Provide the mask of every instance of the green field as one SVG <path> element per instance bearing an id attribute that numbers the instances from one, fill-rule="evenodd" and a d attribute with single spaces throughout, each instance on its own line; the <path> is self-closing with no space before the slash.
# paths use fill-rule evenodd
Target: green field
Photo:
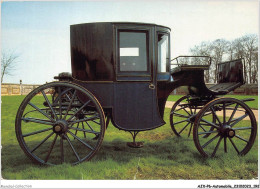
<path id="1" fill-rule="evenodd" d="M 137 136 L 137 141 L 144 141 L 145 146 L 143 148 L 135 149 L 127 147 L 126 142 L 132 141 L 130 133 L 116 129 L 111 123 L 108 127 L 100 150 L 91 161 L 74 166 L 67 164 L 52 166 L 40 166 L 32 163 L 22 151 L 16 139 L 15 132 L 15 119 L 16 113 L 21 102 L 24 96 L 2 96 L 1 122 L 2 164 L 2 177 L 5 179 L 16 179 L 31 180 L 35 179 L 50 180 L 74 180 L 89 179 L 116 180 L 120 179 L 129 180 L 171 179 L 171 180 L 184 179 L 206 180 L 207 179 L 256 179 L 258 176 L 258 144 L 257 140 L 249 153 L 243 157 L 238 156 L 233 152 L 224 154 L 224 152 L 214 158 L 202 158 L 195 146 L 192 137 L 177 138 L 172 131 L 169 122 L 169 117 L 170 109 L 166 109 L 164 119 L 167 123 L 163 126 L 154 130 L 142 132 Z M 170 96 L 169 99 L 175 101 L 180 97 L 176 96 Z M 240 96 L 235 97 L 240 98 Z"/>

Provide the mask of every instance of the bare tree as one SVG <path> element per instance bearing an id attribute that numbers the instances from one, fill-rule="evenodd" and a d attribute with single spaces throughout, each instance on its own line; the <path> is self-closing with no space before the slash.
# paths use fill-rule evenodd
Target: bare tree
<path id="1" fill-rule="evenodd" d="M 258 51 L 258 44 L 257 46 L 258 39 L 256 34 L 252 34 L 250 35 L 246 35 L 242 37 L 243 44 L 245 53 L 245 59 L 247 63 L 248 79 L 248 83 L 253 83 L 253 72 L 255 72 L 254 68 L 256 68 L 255 65 L 258 62 L 254 62 L 254 57 L 256 53 L 254 53 Z"/>
<path id="2" fill-rule="evenodd" d="M 218 39 L 212 42 L 203 42 L 199 45 L 197 45 L 193 48 L 190 49 L 190 53 L 191 51 L 192 55 L 200 56 L 210 56 L 212 57 L 211 68 L 210 70 L 205 72 L 205 82 L 213 82 L 215 83 L 217 79 L 217 64 L 221 62 L 223 60 L 223 56 L 228 50 L 229 42 L 224 39 Z"/>
<path id="3" fill-rule="evenodd" d="M 228 41 L 227 41 L 224 39 L 218 39 L 214 41 L 210 44 L 211 48 L 212 54 L 211 52 L 212 60 L 212 65 L 214 73 L 213 74 L 213 78 L 215 84 L 217 81 L 217 67 L 218 63 L 222 62 L 223 60 L 223 55 L 227 52 L 228 46 Z"/>
<path id="4" fill-rule="evenodd" d="M 233 60 L 234 56 L 234 47 L 233 49 L 234 45 L 234 42 L 232 41 L 228 41 L 227 46 L 226 52 L 228 56 L 228 60 L 231 60 L 229 61 Z"/>
<path id="5" fill-rule="evenodd" d="M 233 56 L 232 55 L 233 59 L 239 59 L 244 57 L 245 55 L 245 51 L 243 46 L 243 42 L 242 38 L 238 38 L 236 39 L 232 42 Z M 246 64 L 244 60 L 243 64 L 244 70 L 244 76 L 248 75 L 247 74 L 246 68 Z M 245 82 L 247 83 L 247 77 L 243 77 L 245 78 Z"/>
<path id="6" fill-rule="evenodd" d="M 258 36 L 255 34 L 250 34 L 246 35 L 234 40 L 232 44 L 233 52 L 233 56 L 235 59 L 240 58 L 244 58 L 244 74 L 246 83 L 257 83 L 258 67 L 258 43 L 257 45 L 258 40 Z"/>
<path id="7" fill-rule="evenodd" d="M 210 48 L 210 43 L 208 42 L 201 42 L 201 44 L 200 45 L 196 45 L 192 48 L 190 50 L 191 54 L 195 56 L 211 56 L 210 51 L 211 53 Z M 211 74 L 209 70 L 207 70 L 206 72 L 205 70 L 204 78 L 206 83 L 209 83 L 211 78 Z M 195 64 L 201 64 L 201 59 L 195 59 L 194 65 Z"/>
<path id="8" fill-rule="evenodd" d="M 1 57 L 1 84 L 3 81 L 3 79 L 5 75 L 13 75 L 13 73 L 15 69 L 15 65 L 19 56 L 13 52 L 2 52 Z"/>
<path id="9" fill-rule="evenodd" d="M 242 58 L 244 57 L 244 49 L 242 41 L 242 39 L 240 38 L 236 39 L 232 42 L 232 47 L 231 47 L 233 50 L 232 54 L 233 52 L 232 59 L 230 60 Z"/>
<path id="10" fill-rule="evenodd" d="M 232 60 L 242 58 L 244 58 L 244 74 L 246 83 L 258 83 L 258 43 L 257 45 L 258 39 L 258 35 L 254 34 L 249 34 L 244 36 L 243 36 L 232 41 L 228 41 L 224 39 L 218 39 L 212 42 L 203 42 L 199 45 L 195 45 L 194 47 L 190 49 L 191 54 L 196 56 L 201 55 L 206 55 L 212 57 L 212 62 L 211 69 L 205 73 L 205 82 L 217 82 L 217 64 L 223 61 L 228 60 Z M 228 55 L 228 58 L 225 58 L 225 55 Z"/>
<path id="11" fill-rule="evenodd" d="M 252 74 L 252 83 L 258 83 L 258 50 L 257 50 L 253 52 L 252 57 L 253 66 L 251 67 L 253 68 L 252 71 L 253 69 Z"/>

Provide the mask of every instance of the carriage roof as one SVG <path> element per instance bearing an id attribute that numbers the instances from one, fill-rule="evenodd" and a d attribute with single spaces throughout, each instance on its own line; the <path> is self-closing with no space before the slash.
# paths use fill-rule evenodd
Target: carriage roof
<path id="1" fill-rule="evenodd" d="M 135 32 L 141 35 L 143 32 L 147 34 L 146 39 L 147 37 L 146 44 L 144 43 L 147 52 L 152 49 L 155 42 L 155 33 L 160 31 L 161 32 L 170 32 L 170 28 L 164 26 L 153 24 L 147 23 L 125 22 L 100 22 L 96 23 L 87 23 L 81 24 L 71 25 L 70 29 L 71 47 L 71 56 L 72 74 L 75 79 L 86 81 L 116 81 L 116 77 L 118 74 L 117 62 L 118 54 L 119 31 L 130 32 Z M 137 34 L 135 40 L 138 40 L 143 36 L 139 36 Z M 155 56 L 150 53 L 146 56 Z M 130 37 L 128 41 L 134 41 Z M 153 57 L 147 57 L 150 61 Z M 140 40 L 139 43 L 143 43 Z M 140 67 L 135 69 L 141 69 Z"/>
<path id="2" fill-rule="evenodd" d="M 101 25 L 105 26 L 103 25 L 130 25 L 128 26 L 132 25 L 147 26 L 155 26 L 159 27 L 168 28 L 170 30 L 172 29 L 166 26 L 156 24 L 152 23 L 148 23 L 134 22 L 92 22 L 90 23 L 85 23 L 75 24 L 71 25 L 71 27 L 75 27 L 84 25 L 86 26 L 93 25 L 97 25 L 95 26 L 100 25 L 101 27 Z"/>

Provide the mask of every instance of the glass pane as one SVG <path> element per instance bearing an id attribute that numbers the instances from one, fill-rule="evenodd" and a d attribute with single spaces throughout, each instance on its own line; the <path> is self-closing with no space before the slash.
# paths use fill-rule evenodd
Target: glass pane
<path id="1" fill-rule="evenodd" d="M 167 62 L 168 60 L 169 62 L 168 51 L 168 35 L 166 34 L 158 34 L 158 72 L 166 72 Z"/>
<path id="2" fill-rule="evenodd" d="M 139 48 L 120 48 L 120 54 L 121 58 L 123 56 L 139 56 Z"/>
<path id="3" fill-rule="evenodd" d="M 120 71 L 146 71 L 148 70 L 147 65 L 147 37 L 145 32 L 120 32 L 119 35 L 119 40 L 120 67 Z"/>

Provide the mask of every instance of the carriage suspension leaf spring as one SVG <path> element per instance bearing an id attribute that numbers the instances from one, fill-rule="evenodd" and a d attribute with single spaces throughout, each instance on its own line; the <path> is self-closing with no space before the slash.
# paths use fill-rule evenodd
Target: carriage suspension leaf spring
<path id="1" fill-rule="evenodd" d="M 242 103 L 243 102 L 255 101 L 255 99 L 253 98 L 247 98 L 245 99 L 241 99 Z"/>
<path id="2" fill-rule="evenodd" d="M 248 98 L 246 99 L 242 99 L 239 101 L 245 102 L 254 101 L 256 99 L 252 98 Z M 231 103 L 226 103 L 226 106 L 229 106 L 235 104 L 235 102 L 229 102 Z M 222 106 L 221 105 L 221 107 L 222 107 Z"/>
<path id="3" fill-rule="evenodd" d="M 220 106 L 215 106 L 214 109 L 216 111 L 221 111 L 223 109 L 223 105 L 218 105 Z M 253 101 L 256 99 L 252 98 L 248 98 L 246 99 L 242 99 L 239 101 L 246 102 Z M 226 103 L 225 106 L 230 106 L 234 104 L 236 104 L 236 102 L 229 102 L 231 103 Z M 229 109 L 228 107 L 227 109 Z"/>
<path id="4" fill-rule="evenodd" d="M 72 105 L 70 106 L 74 107 L 78 107 L 82 105 L 83 104 L 77 103 L 72 103 Z M 63 103 L 65 102 L 61 103 L 61 106 L 65 106 L 65 107 L 69 106 L 69 103 Z M 58 103 L 54 103 L 50 105 L 52 105 L 52 107 L 60 106 L 60 104 Z"/>

